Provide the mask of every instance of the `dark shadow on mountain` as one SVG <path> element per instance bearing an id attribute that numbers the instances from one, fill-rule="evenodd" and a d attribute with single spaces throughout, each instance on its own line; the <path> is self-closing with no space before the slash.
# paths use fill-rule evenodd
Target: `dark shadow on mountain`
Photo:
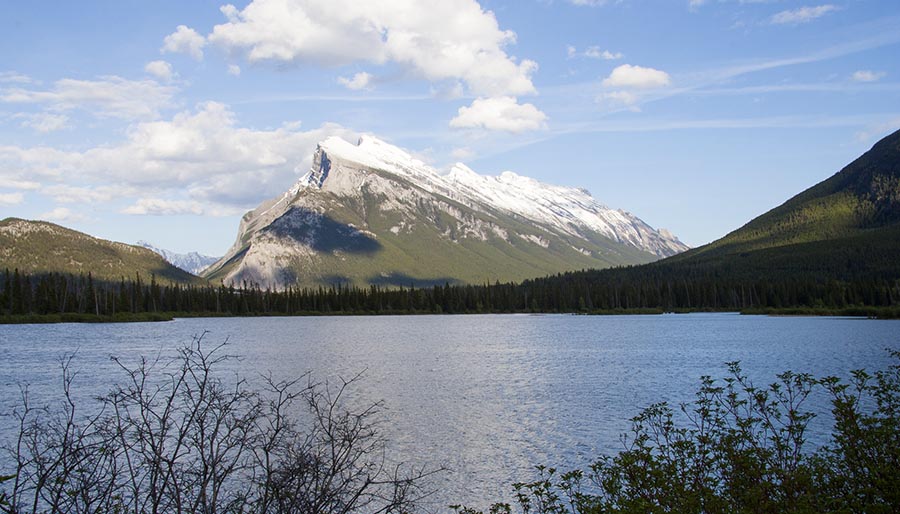
<path id="1" fill-rule="evenodd" d="M 373 254 L 381 249 L 382 245 L 372 237 L 347 224 L 341 223 L 326 215 L 300 207 L 293 207 L 267 227 L 265 231 L 281 238 L 291 239 L 302 245 L 308 245 L 314 250 L 320 252 L 329 252 L 338 251 L 355 254 Z"/>
<path id="2" fill-rule="evenodd" d="M 318 282 L 328 286 L 347 285 L 351 284 L 351 280 L 348 276 L 333 274 L 329 275 L 321 276 L 318 280 Z"/>
<path id="3" fill-rule="evenodd" d="M 463 283 L 458 279 L 450 277 L 420 278 L 415 278 L 403 273 L 394 272 L 387 275 L 379 275 L 371 277 L 367 280 L 370 284 L 382 286 L 405 287 L 425 288 L 440 285 L 442 286 L 446 284 L 455 285 L 459 285 Z"/>

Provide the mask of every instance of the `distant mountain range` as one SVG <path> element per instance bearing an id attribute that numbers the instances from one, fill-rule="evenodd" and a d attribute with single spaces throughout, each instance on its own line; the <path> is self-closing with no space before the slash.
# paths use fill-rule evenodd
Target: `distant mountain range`
<path id="1" fill-rule="evenodd" d="M 157 253 L 142 247 L 104 240 L 48 222 L 8 218 L 0 221 L 0 269 L 18 270 L 23 273 L 38 275 L 52 272 L 91 275 L 96 280 L 117 282 L 122 279 L 133 280 L 138 273 L 143 281 L 149 282 L 153 275 L 160 283 L 192 283 L 201 282 L 198 278 L 170 264 Z"/>
<path id="2" fill-rule="evenodd" d="M 604 207 L 582 190 L 548 185 L 510 173 L 488 178 L 459 165 L 443 176 L 396 147 L 368 137 L 355 146 L 337 138 L 320 143 L 312 168 L 292 189 L 243 216 L 236 245 L 203 273 L 214 284 L 307 285 L 337 283 L 426 286 L 436 283 L 481 283 L 544 276 L 524 285 L 544 292 L 568 290 L 575 298 L 607 295 L 616 299 L 611 308 L 651 306 L 739 308 L 746 304 L 771 305 L 771 301 L 735 298 L 767 291 L 785 305 L 807 305 L 806 293 L 834 305 L 893 304 L 891 298 L 867 299 L 866 294 L 900 295 L 900 253 L 900 130 L 888 136 L 841 171 L 713 243 L 690 250 L 665 231 L 653 229 L 629 213 Z M 116 281 L 139 273 L 145 281 L 151 274 L 165 282 L 206 282 L 166 262 L 161 255 L 145 248 L 101 240 L 51 223 L 10 218 L 0 222 L 0 267 L 31 273 L 92 273 L 96 279 Z M 570 272 L 563 276 L 546 276 L 562 271 L 643 262 L 648 264 L 617 269 Z M 203 263 L 180 263 L 195 270 Z M 664 306 L 652 298 L 668 298 Z"/>
<path id="3" fill-rule="evenodd" d="M 667 231 L 654 229 L 629 212 L 607 208 L 582 189 L 554 186 L 508 172 L 495 176 L 483 176 L 458 163 L 445 176 L 399 148 L 372 137 L 362 137 L 356 146 L 339 138 L 329 138 L 318 145 L 311 170 L 284 194 L 270 200 L 243 216 L 236 242 L 221 260 L 206 269 L 205 278 L 239 286 L 245 283 L 278 288 L 293 284 L 310 286 L 340 283 L 360 285 L 421 286 L 446 283 L 479 283 L 520 280 L 568 270 L 645 263 L 689 249 Z"/>
<path id="4" fill-rule="evenodd" d="M 204 270 L 210 265 L 216 262 L 219 258 L 200 254 L 196 252 L 182 253 L 178 253 L 159 248 L 148 242 L 141 240 L 136 243 L 136 245 L 146 248 L 162 256 L 166 261 L 175 266 L 194 275 L 201 275 Z"/>

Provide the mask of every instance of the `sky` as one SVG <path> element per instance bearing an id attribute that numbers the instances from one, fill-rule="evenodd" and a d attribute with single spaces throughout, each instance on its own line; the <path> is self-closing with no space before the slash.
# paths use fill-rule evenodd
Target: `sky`
<path id="1" fill-rule="evenodd" d="M 225 4 L 220 0 L 104 0 L 73 2 L 36 0 L 8 3 L 0 20 L 0 216 L 47 220 L 103 238 L 132 243 L 142 239 L 172 251 L 222 255 L 234 241 L 241 214 L 285 191 L 309 168 L 316 143 L 334 134 L 350 141 L 368 133 L 402 147 L 441 171 L 460 161 L 482 174 L 495 175 L 508 170 L 548 183 L 587 188 L 600 203 L 627 211 L 695 246 L 715 240 L 841 169 L 882 137 L 900 128 L 900 3 L 895 0 L 415 0 L 255 0 Z"/>

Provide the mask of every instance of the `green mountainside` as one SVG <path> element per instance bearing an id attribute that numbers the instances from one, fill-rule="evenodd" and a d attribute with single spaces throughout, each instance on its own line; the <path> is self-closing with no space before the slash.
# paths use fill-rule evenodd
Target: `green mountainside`
<path id="1" fill-rule="evenodd" d="M 660 266 L 715 266 L 734 272 L 769 272 L 785 273 L 817 271 L 835 278 L 848 279 L 868 273 L 896 272 L 900 265 L 897 252 L 900 248 L 900 130 L 878 142 L 874 147 L 833 176 L 790 199 L 782 205 L 758 217 L 719 240 L 660 262 Z"/>
<path id="2" fill-rule="evenodd" d="M 779 311 L 799 308 L 799 312 L 851 312 L 858 307 L 892 309 L 887 315 L 895 316 L 900 306 L 900 135 L 899 131 L 888 136 L 832 177 L 810 188 L 717 241 L 650 264 L 606 270 L 593 270 L 563 274 L 525 282 L 522 287 L 542 310 L 613 310 L 622 309 Z"/>
<path id="3" fill-rule="evenodd" d="M 23 273 L 38 275 L 52 272 L 77 275 L 90 273 L 95 280 L 117 282 L 124 278 L 131 281 L 137 274 L 148 283 L 152 275 L 161 283 L 202 283 L 201 279 L 171 265 L 159 255 L 145 248 L 100 239 L 48 222 L 8 218 L 0 221 L 0 269 L 18 270 Z"/>

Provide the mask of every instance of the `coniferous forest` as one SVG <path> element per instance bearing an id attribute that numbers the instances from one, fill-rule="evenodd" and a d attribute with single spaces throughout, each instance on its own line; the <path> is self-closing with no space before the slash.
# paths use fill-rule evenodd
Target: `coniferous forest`
<path id="1" fill-rule="evenodd" d="M 831 279 L 799 278 L 743 280 L 702 275 L 690 276 L 645 267 L 568 273 L 524 282 L 465 285 L 444 284 L 426 288 L 354 287 L 340 284 L 311 288 L 291 288 L 276 291 L 245 283 L 239 288 L 216 285 L 161 284 L 154 276 L 122 278 L 119 282 L 96 281 L 91 275 L 51 274 L 31 275 L 5 269 L 0 286 L 0 319 L 4 322 L 167 319 L 173 316 L 249 316 L 266 315 L 470 313 L 649 313 L 700 311 L 722 311 L 804 313 L 833 313 L 894 317 L 900 312 L 900 280 L 880 276 L 847 282 Z"/>

